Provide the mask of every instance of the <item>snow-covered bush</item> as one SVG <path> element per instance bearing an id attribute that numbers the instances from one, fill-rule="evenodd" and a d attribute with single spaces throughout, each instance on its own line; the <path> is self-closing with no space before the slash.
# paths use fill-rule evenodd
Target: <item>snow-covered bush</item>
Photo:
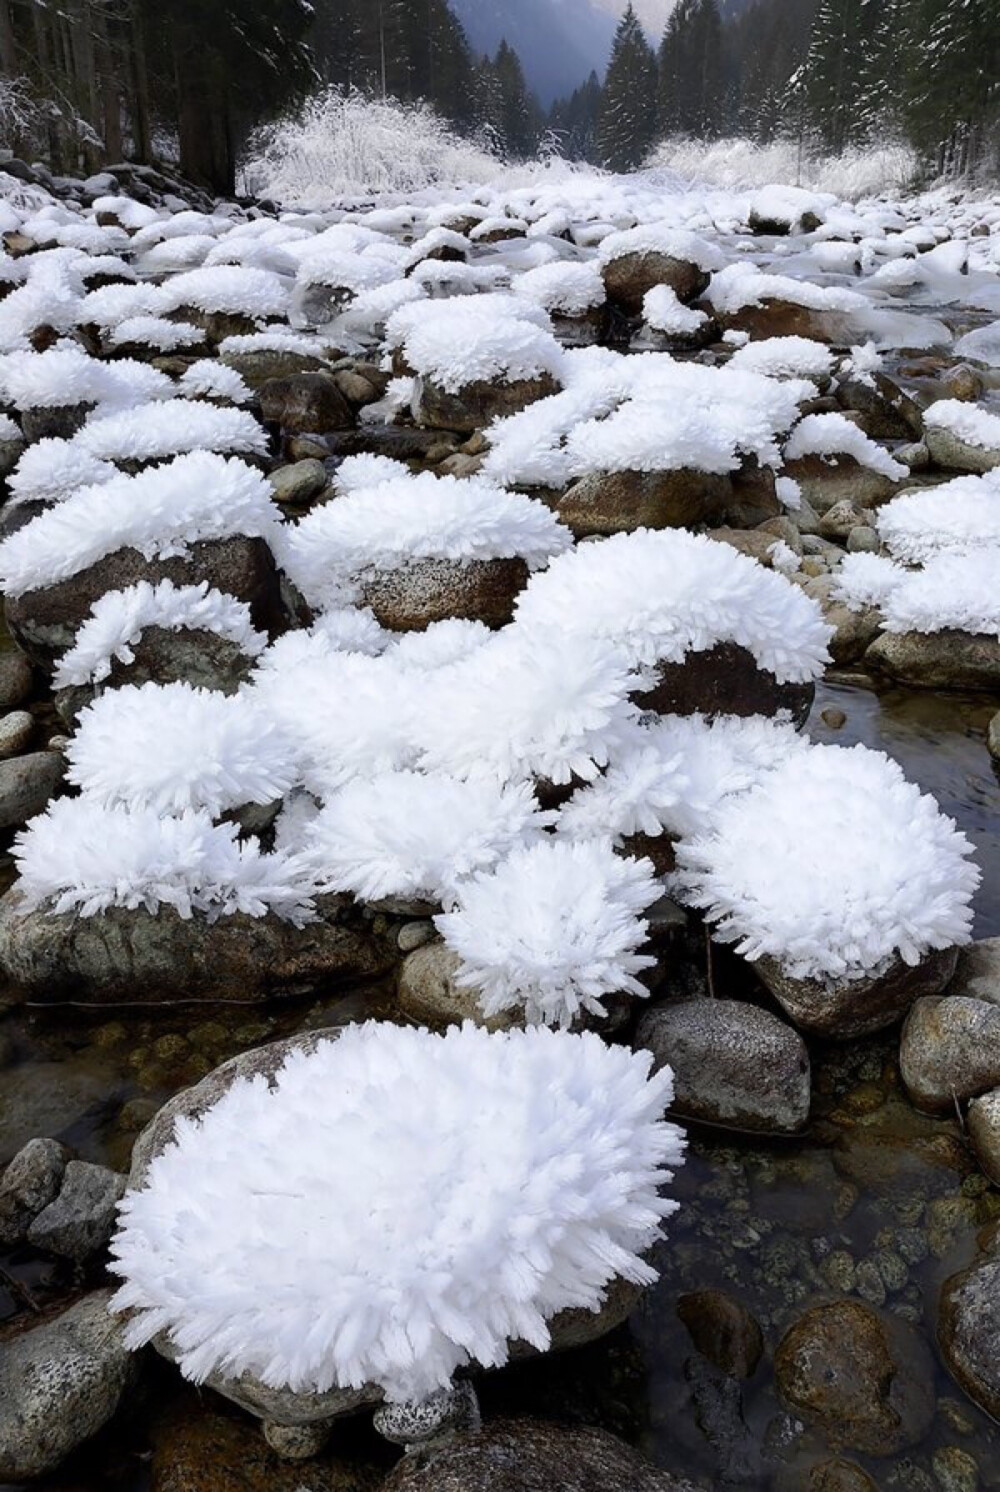
<path id="1" fill-rule="evenodd" d="M 641 531 L 614 536 L 601 543 L 582 545 L 553 561 L 548 570 L 533 577 L 517 601 L 517 625 L 551 639 L 554 634 L 601 637 L 622 650 L 633 665 L 682 662 L 687 654 L 730 641 L 750 651 L 760 668 L 770 671 L 781 682 L 809 682 L 820 675 L 828 659 L 829 629 L 817 604 L 782 576 L 763 567 L 726 544 L 680 530 Z"/>
<path id="2" fill-rule="evenodd" d="M 235 824 L 214 825 L 206 812 L 169 815 L 154 807 L 106 807 L 91 797 L 56 799 L 15 838 L 12 852 L 19 871 L 18 891 L 23 895 L 25 908 L 93 916 L 112 908 L 143 909 L 154 914 L 164 907 L 172 907 L 185 919 L 197 914 L 211 920 L 238 912 L 257 918 L 271 913 L 300 925 L 313 917 L 310 886 L 292 859 L 279 853 L 264 855 L 256 839 L 239 840 Z"/>
<path id="3" fill-rule="evenodd" d="M 104 693 L 80 712 L 77 729 L 66 748 L 68 781 L 102 804 L 157 808 L 162 813 L 179 813 L 187 809 L 204 809 L 214 816 L 249 803 L 265 805 L 279 799 L 296 785 L 295 746 L 249 693 L 231 696 L 177 682 L 124 687 Z"/>
<path id="4" fill-rule="evenodd" d="M 452 898 L 461 882 L 477 871 L 488 870 L 518 845 L 538 838 L 554 815 L 542 813 L 528 784 L 501 785 L 484 778 L 461 781 L 443 774 L 406 771 L 380 774 L 368 780 L 355 779 L 331 797 L 307 829 L 302 849 L 303 857 L 314 870 L 321 891 L 348 891 L 365 900 L 396 898 L 444 902 Z"/>
<path id="5" fill-rule="evenodd" d="M 707 142 L 702 139 L 670 137 L 659 144 L 647 162 L 654 172 L 663 171 L 710 188 L 738 191 L 785 182 L 800 182 L 814 193 L 829 193 L 849 199 L 901 190 L 916 177 L 920 163 L 910 146 L 891 141 L 875 146 L 849 149 L 836 156 L 803 149 L 794 137 L 780 138 L 761 145 L 746 136 Z"/>
<path id="6" fill-rule="evenodd" d="M 507 491 L 480 478 L 437 477 L 428 472 L 413 475 L 397 464 L 360 459 L 356 467 L 349 460 L 338 475 L 342 496 L 313 510 L 285 537 L 283 567 L 312 607 L 341 607 L 355 600 L 357 581 L 371 572 L 399 569 L 422 559 L 469 561 L 519 557 L 534 569 L 572 545 L 572 535 L 540 501 Z"/>
<path id="7" fill-rule="evenodd" d="M 135 1348 L 166 1331 L 187 1377 L 253 1374 L 272 1387 L 316 1391 L 376 1383 L 390 1400 L 419 1400 L 446 1384 L 462 1364 L 502 1365 L 513 1338 L 546 1349 L 551 1317 L 569 1307 L 597 1310 L 616 1276 L 646 1285 L 656 1276 L 644 1257 L 677 1205 L 660 1194 L 683 1158 L 683 1135 L 661 1117 L 673 1094 L 669 1068 L 650 1076 L 650 1054 L 605 1045 L 595 1036 L 537 1030 L 490 1034 L 469 1024 L 439 1034 L 372 1022 L 288 1057 L 271 1084 L 242 1077 L 198 1120 L 179 1120 L 172 1141 L 151 1163 L 145 1188 L 126 1194 L 112 1251 L 123 1283 L 112 1308 L 130 1312 L 126 1341 Z"/>
<path id="8" fill-rule="evenodd" d="M 155 585 L 143 580 L 125 589 L 106 593 L 93 604 L 90 614 L 76 633 L 72 647 L 59 658 L 53 677 L 53 688 L 102 683 L 110 674 L 115 661 L 128 665 L 134 661 L 134 648 L 147 628 L 154 627 L 174 631 L 198 629 L 226 638 L 250 658 L 258 656 L 267 645 L 267 638 L 254 628 L 248 605 L 209 586 L 207 580 L 195 585 L 177 586 L 167 578 Z"/>
<path id="9" fill-rule="evenodd" d="M 494 871 L 480 873 L 458 888 L 455 909 L 434 919 L 447 944 L 461 959 L 455 982 L 475 991 L 486 1016 L 521 1011 L 529 1022 L 567 1026 L 582 1012 L 605 1015 L 604 998 L 619 992 L 645 997 L 649 992 L 636 976 L 656 960 L 639 952 L 649 928 L 642 915 L 661 894 L 650 862 L 618 856 L 606 841 L 549 840 L 514 850 Z"/>
<path id="10" fill-rule="evenodd" d="M 716 935 L 752 961 L 766 954 L 790 977 L 839 983 L 882 974 L 897 957 L 914 966 L 929 952 L 969 941 L 972 919 L 971 902 L 980 874 L 970 860 L 972 845 L 930 797 L 906 781 L 899 767 L 882 753 L 861 748 L 815 747 L 794 754 L 746 793 L 729 798 L 717 808 L 711 829 L 677 846 L 683 894 L 715 924 Z"/>
<path id="11" fill-rule="evenodd" d="M 499 170 L 496 158 L 471 143 L 455 136 L 431 109 L 329 90 L 312 97 L 298 114 L 258 132 L 251 141 L 242 174 L 248 191 L 292 205 L 327 204 L 331 199 L 364 195 L 376 191 L 413 192 L 438 182 L 487 181 Z"/>
<path id="12" fill-rule="evenodd" d="M 146 559 L 186 556 L 195 542 L 236 536 L 273 538 L 278 516 L 267 483 L 261 473 L 237 459 L 198 450 L 135 476 L 117 474 L 100 484 L 82 487 L 0 542 L 0 587 L 11 596 L 57 583 L 84 570 L 108 554 L 125 547 L 137 549 Z M 185 411 L 195 407 L 180 400 Z M 212 409 L 211 413 L 237 413 Z"/>

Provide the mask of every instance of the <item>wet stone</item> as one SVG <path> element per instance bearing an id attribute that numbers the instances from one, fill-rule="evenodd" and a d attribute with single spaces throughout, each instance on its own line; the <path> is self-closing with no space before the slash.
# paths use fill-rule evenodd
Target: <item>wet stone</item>
<path id="1" fill-rule="evenodd" d="M 731 1377 L 745 1379 L 752 1377 L 758 1367 L 764 1348 L 763 1336 L 759 1323 L 743 1303 L 720 1290 L 705 1290 L 682 1295 L 677 1303 L 677 1312 L 697 1350 L 716 1367 Z"/>
<path id="2" fill-rule="evenodd" d="M 54 1139 L 37 1138 L 28 1142 L 8 1164 L 0 1181 L 0 1244 L 12 1246 L 23 1242 L 32 1220 L 56 1198 L 71 1154 L 67 1147 Z"/>
<path id="3" fill-rule="evenodd" d="M 103 1166 L 71 1160 L 67 1165 L 58 1195 L 34 1219 L 27 1231 L 28 1241 L 36 1248 L 80 1262 L 108 1244 L 115 1226 L 117 1204 L 125 1190 L 126 1177 Z"/>

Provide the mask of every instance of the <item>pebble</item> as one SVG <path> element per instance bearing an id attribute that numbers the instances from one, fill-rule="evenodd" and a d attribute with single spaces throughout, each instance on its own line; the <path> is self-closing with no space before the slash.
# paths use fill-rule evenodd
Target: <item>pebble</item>
<path id="1" fill-rule="evenodd" d="M 0 651 L 0 711 L 9 711 L 22 704 L 31 692 L 33 679 L 31 667 L 26 657 L 18 651 Z"/>
<path id="2" fill-rule="evenodd" d="M 880 552 L 881 543 L 877 530 L 867 525 L 856 525 L 849 530 L 846 537 L 846 545 L 848 552 L 863 552 L 876 554 Z"/>
<path id="3" fill-rule="evenodd" d="M 20 827 L 30 818 L 41 812 L 62 783 L 65 765 L 61 757 L 50 751 L 39 751 L 0 762 L 0 830 Z"/>
<path id="4" fill-rule="evenodd" d="M 972 1456 L 960 1447 L 950 1445 L 940 1447 L 932 1453 L 932 1466 L 935 1478 L 942 1492 L 976 1492 L 980 1484 L 978 1464 Z"/>
<path id="5" fill-rule="evenodd" d="M 274 499 L 279 504 L 301 505 L 311 501 L 321 493 L 328 484 L 327 472 L 321 461 L 314 458 L 307 458 L 276 469 L 270 474 L 269 479 Z"/>
<path id="6" fill-rule="evenodd" d="M 15 710 L 0 718 L 0 758 L 6 759 L 24 753 L 29 745 L 34 729 L 34 720 L 29 712 L 22 710 Z"/>
<path id="7" fill-rule="evenodd" d="M 57 1197 L 71 1152 L 56 1139 L 38 1138 L 31 1140 L 20 1149 L 5 1169 L 0 1185 L 0 1245 L 14 1246 L 24 1241 L 33 1219 Z"/>
<path id="8" fill-rule="evenodd" d="M 847 716 L 845 712 L 839 708 L 827 707 L 821 713 L 821 719 L 829 728 L 837 730 L 843 727 L 847 720 Z"/>
<path id="9" fill-rule="evenodd" d="M 402 924 L 397 934 L 397 945 L 401 952 L 406 953 L 411 952 L 431 941 L 436 935 L 433 923 L 428 920 L 416 920 Z"/>
<path id="10" fill-rule="evenodd" d="M 109 1243 L 115 1225 L 117 1204 L 126 1189 L 126 1177 L 105 1167 L 82 1161 L 69 1161 L 58 1194 L 34 1219 L 27 1230 L 27 1242 L 42 1250 L 80 1263 Z"/>

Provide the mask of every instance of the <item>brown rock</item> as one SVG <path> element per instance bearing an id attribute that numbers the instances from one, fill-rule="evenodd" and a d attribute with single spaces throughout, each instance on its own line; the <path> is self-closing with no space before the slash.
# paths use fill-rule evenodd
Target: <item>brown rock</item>
<path id="1" fill-rule="evenodd" d="M 825 1461 L 811 1468 L 806 1492 L 878 1492 L 878 1486 L 865 1471 L 855 1463 L 843 1460 L 839 1459 Z"/>
<path id="2" fill-rule="evenodd" d="M 897 1318 L 883 1318 L 870 1307 L 854 1300 L 840 1300 L 810 1309 L 792 1325 L 775 1350 L 775 1375 L 779 1392 L 792 1409 L 814 1424 L 834 1447 L 852 1448 L 877 1456 L 893 1454 L 919 1442 L 927 1432 L 934 1415 L 933 1369 L 930 1355 L 920 1335 Z"/>
<path id="3" fill-rule="evenodd" d="M 641 313 L 646 292 L 658 285 L 665 284 L 674 290 L 680 300 L 685 303 L 692 301 L 706 289 L 709 283 L 709 275 L 692 263 L 656 251 L 637 251 L 620 255 L 603 267 L 602 274 L 608 299 L 621 307 L 627 314 L 636 316 Z"/>
<path id="4" fill-rule="evenodd" d="M 468 384 L 456 393 L 447 392 L 429 378 L 419 378 L 415 381 L 413 400 L 414 417 L 418 424 L 439 429 L 468 433 L 483 428 L 497 418 L 515 413 L 532 403 L 559 391 L 559 385 L 548 373 L 542 373 L 537 378 L 508 381 L 479 381 Z"/>
<path id="5" fill-rule="evenodd" d="M 267 423 L 277 425 L 285 432 L 303 434 L 322 434 L 328 431 L 351 427 L 354 423 L 354 415 L 333 374 L 324 372 L 304 373 L 269 380 L 260 386 L 259 395 L 262 416 Z"/>
<path id="6" fill-rule="evenodd" d="M 878 370 L 864 378 L 848 377 L 840 382 L 835 396 L 842 408 L 856 410 L 863 416 L 863 429 L 872 439 L 913 441 L 921 439 L 923 427 L 922 415 L 919 406 L 893 379 Z"/>
<path id="7" fill-rule="evenodd" d="M 846 502 L 856 509 L 875 508 L 893 496 L 898 484 L 892 479 L 859 463 L 850 455 L 842 454 L 834 460 L 817 455 L 807 455 L 786 462 L 785 473 L 799 484 L 802 494 L 816 512 L 821 516 L 836 505 Z"/>
<path id="8" fill-rule="evenodd" d="M 527 583 L 529 574 L 526 562 L 517 558 L 487 560 L 421 559 L 399 569 L 378 571 L 364 578 L 361 587 L 360 604 L 370 607 L 381 625 L 396 631 L 422 630 L 434 622 L 451 618 L 478 620 L 493 628 L 502 627 L 512 620 L 516 598 Z"/>
<path id="9" fill-rule="evenodd" d="M 721 519 L 731 495 L 729 478 L 687 469 L 670 471 L 646 473 L 633 471 L 589 474 L 571 486 L 553 505 L 559 517 L 578 537 L 632 532 L 641 527 L 659 529 L 717 522 Z"/>
<path id="10" fill-rule="evenodd" d="M 749 1379 L 754 1375 L 763 1353 L 764 1343 L 759 1323 L 742 1302 L 720 1290 L 710 1289 L 681 1295 L 677 1304 L 677 1314 L 686 1327 L 696 1349 L 724 1373 L 734 1378 Z"/>
<path id="11" fill-rule="evenodd" d="M 908 965 L 898 958 L 885 973 L 874 977 L 856 979 L 839 984 L 807 979 L 796 979 L 784 973 L 775 960 L 764 955 L 752 967 L 795 1024 L 806 1031 L 838 1039 L 845 1039 L 867 1034 L 894 1025 L 921 996 L 937 994 L 951 979 L 957 960 L 957 950 L 950 949 L 930 953 L 916 966 Z"/>
<path id="12" fill-rule="evenodd" d="M 720 643 L 711 649 L 689 653 L 681 664 L 658 664 L 659 681 L 654 688 L 635 694 L 642 708 L 666 714 L 688 714 L 702 712 L 709 716 L 726 715 L 750 716 L 760 714 L 771 716 L 788 709 L 796 724 L 802 725 L 808 717 L 815 691 L 812 684 L 782 684 L 769 672 L 760 668 L 749 651 L 733 643 Z"/>

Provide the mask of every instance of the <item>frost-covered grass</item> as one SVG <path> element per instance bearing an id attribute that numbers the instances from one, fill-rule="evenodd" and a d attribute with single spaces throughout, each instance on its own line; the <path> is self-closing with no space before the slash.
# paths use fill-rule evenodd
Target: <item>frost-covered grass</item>
<path id="1" fill-rule="evenodd" d="M 677 855 L 684 893 L 714 923 L 714 934 L 752 961 L 767 954 L 791 977 L 829 982 L 850 981 L 884 972 L 897 957 L 914 966 L 930 951 L 968 941 L 971 929 L 970 899 L 979 882 L 970 843 L 930 797 L 905 780 L 899 767 L 883 754 L 858 746 L 850 749 L 817 746 L 792 755 L 746 794 L 730 797 L 719 808 L 709 831 L 679 844 Z"/>
<path id="2" fill-rule="evenodd" d="M 515 1337 L 545 1350 L 552 1316 L 569 1306 L 597 1310 L 616 1276 L 646 1284 L 656 1276 L 643 1257 L 677 1205 L 661 1194 L 683 1156 L 683 1136 L 661 1117 L 672 1096 L 669 1068 L 650 1076 L 651 1056 L 605 1045 L 598 1037 L 540 1030 L 490 1034 L 467 1025 L 438 1036 L 424 1030 L 368 1022 L 287 1060 L 271 1084 L 239 1078 L 200 1119 L 180 1121 L 172 1141 L 151 1163 L 146 1187 L 126 1195 L 112 1249 L 123 1284 L 112 1305 L 130 1313 L 126 1339 L 136 1348 L 165 1330 L 187 1377 L 256 1375 L 271 1386 L 316 1391 L 374 1383 L 392 1400 L 418 1400 L 448 1383 L 460 1365 L 502 1365 Z"/>
<path id="3" fill-rule="evenodd" d="M 683 138 L 668 139 L 656 148 L 648 163 L 650 169 L 675 173 L 678 177 L 735 192 L 784 182 L 851 200 L 887 192 L 903 192 L 916 176 L 920 162 L 908 146 L 889 142 L 882 146 L 851 149 L 836 157 L 803 149 L 796 140 L 778 140 L 763 146 L 743 136 L 710 142 Z"/>

